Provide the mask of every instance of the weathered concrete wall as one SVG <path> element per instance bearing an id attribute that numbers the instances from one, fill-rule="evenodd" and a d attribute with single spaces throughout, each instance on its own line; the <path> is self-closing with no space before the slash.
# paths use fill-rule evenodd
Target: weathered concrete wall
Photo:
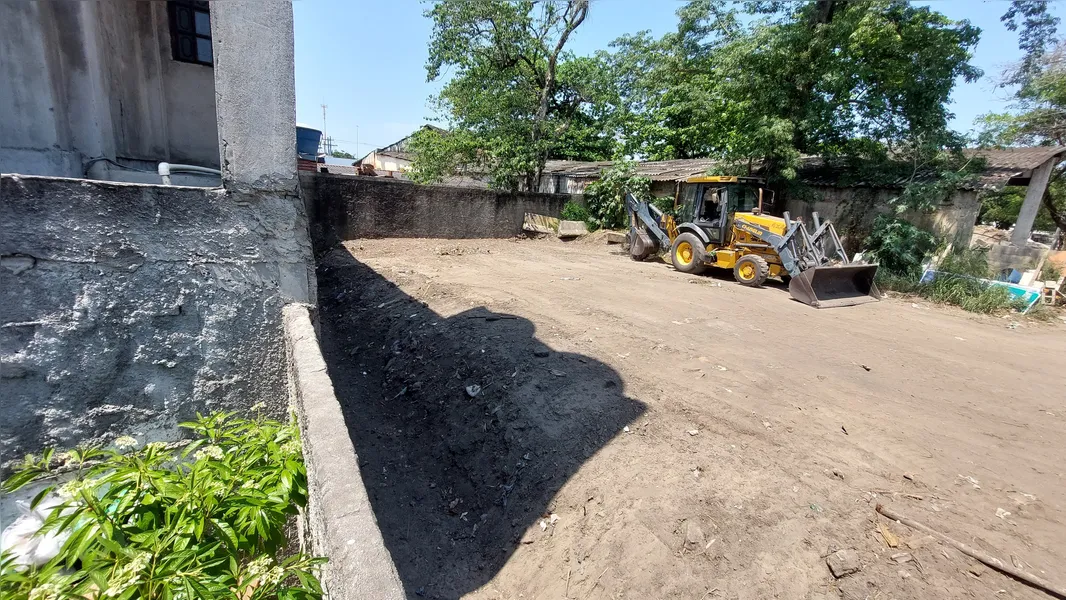
<path id="1" fill-rule="evenodd" d="M 334 391 L 312 322 L 308 305 L 290 304 L 284 308 L 284 340 L 287 359 L 289 399 L 301 427 L 304 457 L 308 473 L 309 493 L 307 524 L 312 554 L 329 557 L 321 579 L 330 600 L 364 599 L 401 600 L 406 597 L 390 553 L 385 545 L 360 473 L 359 463 L 342 410 Z"/>
<path id="2" fill-rule="evenodd" d="M 212 30 L 215 67 L 220 74 L 215 85 L 223 176 L 227 188 L 296 190 L 296 158 L 294 50 L 293 14 L 291 0 L 230 0 L 212 4 Z"/>
<path id="3" fill-rule="evenodd" d="M 778 206 L 775 210 L 788 210 L 793 218 L 802 217 L 809 223 L 813 212 L 818 212 L 821 218 L 832 220 L 841 236 L 850 238 L 847 243 L 855 248 L 869 232 L 876 217 L 881 214 L 891 214 L 892 210 L 889 200 L 899 194 L 898 190 L 886 189 L 815 187 L 814 194 L 817 199 L 812 202 L 803 199 L 787 198 L 784 207 Z M 963 248 L 968 246 L 980 208 L 980 202 L 976 191 L 958 190 L 948 202 L 941 205 L 932 213 L 907 212 L 901 215 L 904 219 L 933 232 L 938 236 L 954 243 L 956 247 Z"/>
<path id="4" fill-rule="evenodd" d="M 230 191 L 4 175 L 0 181 L 0 399 L 0 455 L 7 461 L 28 450 L 104 440 L 126 432 L 167 439 L 176 435 L 174 424 L 201 411 L 238 408 L 262 401 L 281 412 L 286 406 L 285 364 L 281 319 L 281 306 L 290 301 L 315 301 L 308 226 L 301 201 L 293 194 Z"/>
<path id="5" fill-rule="evenodd" d="M 4 172 L 74 177 L 85 177 L 85 160 L 98 157 L 188 163 L 218 168 L 219 156 L 215 125 L 214 72 L 210 66 L 181 63 L 172 59 L 166 3 L 129 0 L 106 0 L 72 3 L 19 0 L 0 0 L 0 18 L 5 23 L 0 45 L 0 115 L 0 167 Z M 90 167 L 93 178 L 123 179 L 135 173 L 98 162 Z"/>
<path id="6" fill-rule="evenodd" d="M 521 192 L 511 193 L 482 189 L 417 184 L 383 178 L 300 173 L 302 194 L 306 202 L 316 248 L 326 248 L 342 240 L 362 238 L 401 237 L 432 238 L 505 238 L 520 234 L 524 214 L 528 212 L 558 217 L 570 196 Z"/>

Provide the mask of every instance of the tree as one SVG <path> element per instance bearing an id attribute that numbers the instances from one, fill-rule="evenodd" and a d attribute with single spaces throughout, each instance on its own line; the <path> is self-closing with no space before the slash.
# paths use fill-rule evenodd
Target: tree
<path id="1" fill-rule="evenodd" d="M 430 128 L 422 128 L 413 134 L 409 141 L 410 150 L 416 157 L 407 175 L 414 181 L 420 183 L 440 183 L 450 176 L 484 171 L 481 161 L 481 155 L 478 139 L 468 131 L 462 130 L 446 132 Z"/>
<path id="2" fill-rule="evenodd" d="M 634 75 L 619 80 L 626 113 L 624 129 L 629 151 L 657 158 L 711 156 L 742 165 L 761 160 L 770 179 L 792 179 L 801 155 L 882 157 L 903 152 L 933 152 L 957 142 L 946 128 L 951 114 L 945 107 L 957 78 L 973 82 L 982 72 L 968 63 L 981 31 L 965 21 L 955 22 L 926 7 L 915 7 L 901 0 L 822 0 L 818 2 L 750 2 L 746 18 L 721 0 L 693 0 L 679 10 L 679 29 L 656 41 L 645 33 L 619 39 L 611 60 L 617 71 L 627 70 Z"/>
<path id="3" fill-rule="evenodd" d="M 356 159 L 357 157 L 346 151 L 342 150 L 334 150 L 331 156 L 337 158 Z"/>
<path id="4" fill-rule="evenodd" d="M 438 80 L 446 70 L 453 74 L 433 103 L 457 133 L 474 142 L 480 151 L 479 162 L 490 170 L 496 187 L 515 189 L 521 183 L 535 189 L 546 160 L 560 154 L 569 158 L 603 158 L 611 146 L 610 132 L 595 124 L 598 114 L 587 107 L 597 95 L 597 81 L 602 85 L 595 62 L 577 59 L 565 52 L 566 43 L 588 14 L 588 0 L 438 0 L 425 14 L 434 22 L 426 68 L 428 81 Z M 416 154 L 415 169 L 433 175 L 437 168 L 421 168 L 418 163 L 425 160 Z M 422 141 L 428 143 L 445 141 L 428 137 Z"/>
<path id="5" fill-rule="evenodd" d="M 1002 77 L 1003 84 L 1017 86 L 1011 112 L 983 115 L 978 121 L 984 126 L 979 138 L 983 145 L 1011 146 L 1012 145 L 1066 145 L 1066 44 L 1056 38 L 1059 19 L 1048 14 L 1047 3 L 1037 0 L 1014 0 L 1002 19 L 1010 31 L 1019 31 L 1019 48 L 1026 53 L 1019 63 L 1006 69 Z M 1060 229 L 1066 232 L 1066 164 L 1059 164 L 1054 168 L 1037 217 L 1037 226 L 1048 220 Z M 993 215 L 990 219 L 1003 223 L 1013 223 L 1021 206 L 1020 202 L 1012 202 L 1012 195 L 1007 192 L 986 197 L 984 211 Z"/>

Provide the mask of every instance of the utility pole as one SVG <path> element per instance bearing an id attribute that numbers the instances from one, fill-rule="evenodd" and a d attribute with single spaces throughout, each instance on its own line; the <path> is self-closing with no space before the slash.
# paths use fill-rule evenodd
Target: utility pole
<path id="1" fill-rule="evenodd" d="M 322 134 L 323 146 L 323 150 L 325 154 L 330 155 L 331 153 L 328 149 L 327 151 L 328 140 L 326 128 L 326 114 L 327 106 L 324 102 L 321 105 L 323 117 L 323 127 Z"/>
<path id="2" fill-rule="evenodd" d="M 360 151 L 359 136 L 359 127 L 360 126 L 356 125 L 356 152 L 357 158 Z"/>

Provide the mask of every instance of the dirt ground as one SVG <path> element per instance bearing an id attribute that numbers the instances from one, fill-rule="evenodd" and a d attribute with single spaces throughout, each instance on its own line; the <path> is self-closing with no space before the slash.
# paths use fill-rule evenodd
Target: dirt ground
<path id="1" fill-rule="evenodd" d="M 1066 323 L 985 317 L 897 298 L 855 307 L 817 310 L 792 301 L 781 284 L 759 289 L 741 287 L 726 273 L 687 277 L 661 262 L 636 263 L 597 238 L 568 243 L 551 240 L 362 240 L 322 256 L 318 270 L 324 350 L 357 449 L 372 505 L 411 598 L 685 598 L 1044 598 L 1048 597 L 874 512 L 878 502 L 1061 585 L 1066 585 L 1066 385 Z M 837 549 L 855 549 L 862 570 L 835 580 L 824 558 Z M 878 525 L 899 545 L 890 548 Z"/>

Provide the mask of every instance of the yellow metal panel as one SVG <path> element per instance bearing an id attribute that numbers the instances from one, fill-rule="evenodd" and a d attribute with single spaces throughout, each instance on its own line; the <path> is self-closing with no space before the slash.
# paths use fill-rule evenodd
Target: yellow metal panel
<path id="1" fill-rule="evenodd" d="M 753 177 L 723 176 L 694 176 L 685 180 L 686 183 L 748 183 L 761 185 L 765 182 L 762 179 Z"/>
<path id="2" fill-rule="evenodd" d="M 734 250 L 721 249 L 716 251 L 715 255 L 716 259 L 714 266 L 731 269 L 735 264 L 737 258 L 737 254 Z"/>
<path id="3" fill-rule="evenodd" d="M 735 176 L 697 176 L 686 179 L 686 183 L 736 183 L 739 179 Z"/>
<path id="4" fill-rule="evenodd" d="M 779 235 L 783 235 L 786 231 L 786 224 L 783 218 L 765 215 L 756 215 L 752 213 L 736 213 L 735 218 L 741 220 L 757 225 Z"/>

